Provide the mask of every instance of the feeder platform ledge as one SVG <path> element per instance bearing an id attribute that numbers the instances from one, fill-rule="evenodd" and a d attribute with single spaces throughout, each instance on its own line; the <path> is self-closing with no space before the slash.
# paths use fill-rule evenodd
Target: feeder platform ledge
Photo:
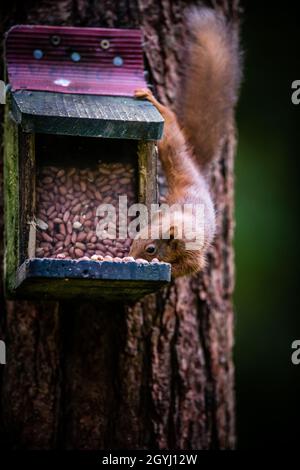
<path id="1" fill-rule="evenodd" d="M 171 265 L 163 262 L 140 263 L 136 261 L 127 262 L 79 260 L 65 259 L 67 260 L 44 258 L 32 258 L 25 261 L 18 269 L 16 277 L 16 290 L 18 298 L 36 298 L 53 299 L 70 298 L 74 299 L 86 297 L 90 299 L 97 298 L 102 298 L 108 301 L 120 300 L 135 301 L 147 294 L 152 293 L 171 281 Z"/>

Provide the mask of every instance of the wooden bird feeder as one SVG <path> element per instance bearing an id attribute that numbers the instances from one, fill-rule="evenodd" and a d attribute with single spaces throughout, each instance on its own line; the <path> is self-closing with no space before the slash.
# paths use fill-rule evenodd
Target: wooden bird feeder
<path id="1" fill-rule="evenodd" d="M 162 263 L 140 263 L 133 261 L 125 262 L 131 242 L 127 238 L 101 239 L 97 236 L 97 205 L 104 203 L 116 205 L 118 196 L 127 196 L 128 203 L 141 202 L 147 205 L 157 202 L 157 155 L 154 142 L 162 136 L 163 119 L 153 105 L 133 98 L 134 89 L 147 86 L 144 75 L 141 33 L 137 30 L 17 25 L 8 31 L 5 42 L 6 58 L 6 78 L 9 85 L 6 103 L 4 180 L 5 188 L 5 271 L 7 296 L 25 298 L 65 298 L 88 297 L 136 299 L 159 288 L 170 280 L 170 265 Z M 119 213 L 117 219 L 125 215 Z M 113 261 L 108 256 L 118 259 Z"/>

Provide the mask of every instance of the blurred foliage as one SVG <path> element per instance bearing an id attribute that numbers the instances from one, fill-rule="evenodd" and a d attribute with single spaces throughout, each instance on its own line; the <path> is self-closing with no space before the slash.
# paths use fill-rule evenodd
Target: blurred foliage
<path id="1" fill-rule="evenodd" d="M 294 432 L 300 420 L 300 368 L 291 364 L 291 344 L 294 339 L 300 339 L 300 323 L 298 275 L 299 247 L 298 217 L 299 183 L 300 175 L 296 124 L 299 120 L 300 108 L 291 104 L 291 82 L 300 78 L 297 49 L 298 35 L 298 15 L 295 9 L 269 8 L 260 2 L 242 2 L 245 6 L 243 30 L 243 45 L 245 52 L 245 76 L 238 113 L 239 145 L 236 163 L 236 290 L 235 295 L 236 319 L 236 338 L 235 357 L 237 380 L 237 400 L 239 447 L 243 449 L 264 448 L 275 444 L 292 447 L 299 441 L 298 434 Z"/>

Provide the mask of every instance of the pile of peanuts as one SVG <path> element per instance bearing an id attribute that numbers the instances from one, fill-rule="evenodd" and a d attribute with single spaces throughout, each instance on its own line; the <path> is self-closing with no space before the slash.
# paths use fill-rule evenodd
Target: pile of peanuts
<path id="1" fill-rule="evenodd" d="M 113 204 L 117 212 L 118 204 L 118 197 L 127 195 L 129 206 L 135 202 L 134 168 L 131 164 L 113 163 L 100 163 L 93 168 L 82 169 L 73 167 L 63 168 L 47 166 L 41 168 L 37 179 L 37 187 L 36 242 L 36 256 L 44 258 L 73 259 L 81 259 L 129 261 L 128 254 L 132 239 L 99 239 L 96 234 L 96 228 L 98 221 L 96 214 L 97 207 L 103 203 Z M 123 215 L 117 213 L 117 221 Z"/>

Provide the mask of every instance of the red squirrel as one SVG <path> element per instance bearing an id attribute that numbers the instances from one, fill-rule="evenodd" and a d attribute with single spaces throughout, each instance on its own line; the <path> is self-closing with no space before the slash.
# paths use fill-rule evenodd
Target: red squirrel
<path id="1" fill-rule="evenodd" d="M 149 100 L 158 110 L 164 118 L 164 129 L 162 138 L 158 143 L 159 155 L 166 178 L 168 187 L 167 204 L 185 204 L 189 203 L 202 205 L 204 212 L 204 229 L 201 247 L 197 249 L 188 249 L 186 237 L 176 238 L 176 223 L 169 226 L 169 239 L 158 238 L 152 239 L 138 235 L 132 243 L 130 255 L 136 258 L 142 258 L 150 261 L 155 258 L 161 261 L 171 263 L 173 277 L 190 274 L 203 270 L 205 263 L 205 253 L 215 237 L 215 211 L 206 176 L 210 163 L 219 156 L 229 126 L 232 122 L 234 109 L 237 99 L 240 77 L 240 61 L 239 48 L 236 31 L 226 20 L 222 14 L 207 8 L 191 9 L 188 14 L 188 25 L 191 35 L 189 42 L 188 57 L 183 82 L 177 102 L 179 111 L 177 115 L 167 107 L 158 102 L 148 89 L 139 89 L 135 91 L 136 98 Z M 149 234 L 148 226 L 141 230 L 141 234 Z M 155 218 L 161 225 L 162 219 Z"/>

